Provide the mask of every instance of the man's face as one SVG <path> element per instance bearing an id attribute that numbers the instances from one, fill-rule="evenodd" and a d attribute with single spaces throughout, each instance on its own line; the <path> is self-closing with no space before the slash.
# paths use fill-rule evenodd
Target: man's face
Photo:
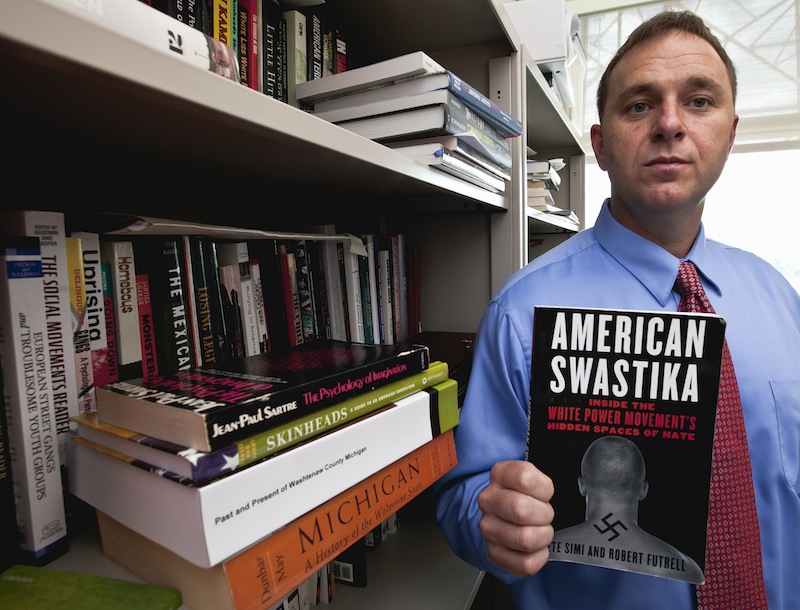
<path id="1" fill-rule="evenodd" d="M 735 115 L 731 84 L 724 64 L 709 43 L 695 36 L 682 32 L 671 32 L 637 48 L 622 59 L 610 74 L 609 93 L 602 124 L 592 128 L 592 143 L 600 167 L 608 172 L 612 187 L 612 210 L 641 219 L 643 214 L 659 214 L 676 210 L 700 214 L 704 198 L 721 173 L 734 139 L 738 119 Z"/>

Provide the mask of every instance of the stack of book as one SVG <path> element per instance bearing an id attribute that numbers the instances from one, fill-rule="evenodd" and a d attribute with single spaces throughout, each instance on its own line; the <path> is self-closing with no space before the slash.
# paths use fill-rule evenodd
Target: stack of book
<path id="1" fill-rule="evenodd" d="M 260 354 L 168 374 L 117 382 L 97 388 L 97 413 L 73 417 L 79 431 L 69 451 L 70 490 L 97 510 L 104 552 L 148 582 L 181 590 L 184 602 L 195 610 L 229 608 L 269 608 L 303 592 L 310 581 L 330 573 L 333 560 L 456 465 L 452 431 L 458 422 L 458 383 L 450 377 L 447 363 L 431 360 L 428 346 L 417 344 L 374 345 L 319 339 L 278 354 Z"/>
<path id="2" fill-rule="evenodd" d="M 526 163 L 527 195 L 527 203 L 528 207 L 548 215 L 556 216 L 578 227 L 579 219 L 574 211 L 562 208 L 556 204 L 554 194 L 559 190 L 561 183 L 561 175 L 557 172 L 564 167 L 563 159 L 540 160 L 528 159 Z"/>
<path id="3" fill-rule="evenodd" d="M 505 181 L 510 179 L 512 160 L 509 139 L 522 135 L 522 122 L 422 51 L 417 51 L 320 79 L 298 84 L 296 90 L 297 102 L 313 115 L 363 136 L 385 144 L 414 159 L 494 192 L 504 192 Z"/>

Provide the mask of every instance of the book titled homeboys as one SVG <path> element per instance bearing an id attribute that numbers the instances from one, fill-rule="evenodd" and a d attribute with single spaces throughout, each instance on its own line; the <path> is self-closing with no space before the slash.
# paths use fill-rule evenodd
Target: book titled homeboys
<path id="1" fill-rule="evenodd" d="M 718 315 L 557 307 L 535 307 L 534 322 L 528 442 L 528 459 L 554 480 L 555 537 L 550 546 L 550 560 L 580 563 L 675 579 L 698 584 L 703 582 L 712 449 L 725 327 L 725 320 Z"/>
<path id="2" fill-rule="evenodd" d="M 113 383 L 98 389 L 98 417 L 101 421 L 167 441 L 204 451 L 214 451 L 257 433 L 324 409 L 351 397 L 425 370 L 431 365 L 427 346 L 414 344 L 372 345 L 319 339 L 283 352 L 253 355 L 210 366 L 204 366 L 145 379 L 141 378 Z"/>

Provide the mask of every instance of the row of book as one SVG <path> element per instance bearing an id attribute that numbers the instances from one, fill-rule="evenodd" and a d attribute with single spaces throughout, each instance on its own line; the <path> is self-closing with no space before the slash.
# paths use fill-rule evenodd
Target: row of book
<path id="1" fill-rule="evenodd" d="M 220 570 L 246 549 L 259 548 L 255 561 L 262 562 L 265 549 L 278 548 L 282 563 L 287 555 L 278 545 L 296 542 L 287 528 L 300 527 L 304 517 L 319 525 L 326 502 L 369 503 L 369 514 L 359 515 L 361 529 L 349 527 L 347 546 L 369 533 L 368 528 L 415 497 L 455 463 L 451 429 L 458 423 L 459 389 L 445 362 L 431 360 L 427 346 L 418 343 L 368 344 L 317 338 L 286 350 L 248 355 L 167 373 L 149 371 L 149 359 L 143 357 L 140 378 L 105 380 L 92 388 L 91 340 L 103 337 L 113 346 L 115 338 L 96 318 L 102 302 L 102 279 L 89 270 L 87 251 L 102 259 L 103 243 L 117 244 L 118 238 L 83 249 L 97 234 L 75 230 L 67 237 L 62 213 L 24 210 L 4 213 L 2 249 L 0 365 L 7 398 L 2 429 L 8 432 L 2 462 L 16 484 L 4 487 L 18 517 L 12 529 L 33 534 L 21 543 L 31 558 L 47 562 L 68 546 L 66 498 L 74 496 L 100 511 L 103 539 L 124 533 L 155 545 L 167 565 L 183 567 L 162 570 L 180 590 L 191 589 L 199 577 L 181 581 L 186 566 Z M 278 565 L 272 590 L 278 598 L 312 570 L 303 552 L 288 582 L 284 564 Z M 145 302 L 130 274 L 124 287 L 128 306 Z M 164 343 L 163 334 L 142 326 L 137 342 Z M 155 559 L 134 557 L 126 550 L 125 557 L 108 555 L 139 573 L 135 566 Z M 223 589 L 253 596 L 256 583 L 230 582 Z M 314 573 L 325 563 L 330 572 L 340 547 L 320 554 Z M 331 534 L 320 534 L 306 522 L 310 545 L 325 545 Z M 63 334 L 50 319 L 64 311 L 71 333 Z M 203 605 L 201 594 L 190 603 L 194 607 L 242 607 L 236 605 Z M 69 377 L 75 390 L 68 399 L 65 385 Z M 126 261 L 131 275 L 138 253 Z M 4 555 L 7 566 L 23 558 Z M 86 389 L 92 389 L 93 400 L 82 400 Z M 394 476 L 397 486 L 384 485 Z M 190 335 L 183 323 L 174 325 Z"/>
<path id="2" fill-rule="evenodd" d="M 433 59 L 423 51 L 417 51 L 346 71 L 320 80 L 312 80 L 296 85 L 296 95 L 299 105 L 315 116 L 338 125 L 348 130 L 391 147 L 411 158 L 494 192 L 503 192 L 512 166 L 510 140 L 522 134 L 522 123 L 498 104 Z"/>

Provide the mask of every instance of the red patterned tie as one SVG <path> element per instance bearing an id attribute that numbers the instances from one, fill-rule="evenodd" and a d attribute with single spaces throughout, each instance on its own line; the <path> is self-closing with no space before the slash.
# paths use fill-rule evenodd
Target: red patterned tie
<path id="1" fill-rule="evenodd" d="M 739 392 L 732 361 L 726 341 L 723 348 L 723 356 L 714 441 L 709 507 L 705 575 L 706 582 L 697 588 L 698 608 L 704 610 L 759 610 L 768 608 L 762 569 L 760 538 L 752 478 L 752 474 Z M 681 264 L 674 288 L 681 296 L 679 311 L 715 313 L 702 286 L 693 263 L 684 260 Z"/>

